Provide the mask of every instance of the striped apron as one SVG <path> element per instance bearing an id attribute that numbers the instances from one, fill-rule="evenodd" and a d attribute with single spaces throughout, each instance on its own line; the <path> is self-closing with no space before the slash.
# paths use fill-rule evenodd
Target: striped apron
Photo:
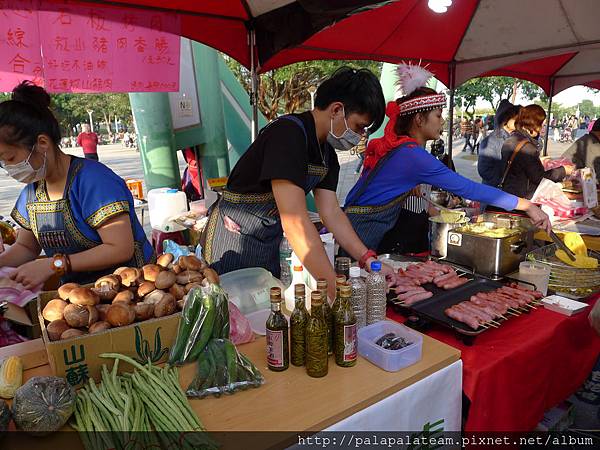
<path id="1" fill-rule="evenodd" d="M 220 198 L 211 208 L 207 225 L 203 233 L 202 241 L 204 242 L 203 255 L 212 268 L 220 274 L 247 267 L 263 267 L 279 279 L 280 274 L 279 248 L 283 235 L 281 221 L 273 193 L 250 193 L 242 194 L 225 190 Z M 306 195 L 324 179 L 328 172 L 327 165 L 308 164 L 306 181 L 303 187 Z M 294 116 L 283 116 L 278 119 L 285 119 L 294 121 L 302 128 L 306 137 L 306 131 L 302 122 Z"/>
<path id="2" fill-rule="evenodd" d="M 403 202 L 409 193 L 404 193 L 393 199 L 389 202 L 383 205 L 365 205 L 359 206 L 354 204 L 366 190 L 389 158 L 397 151 L 405 146 L 401 146 L 389 152 L 379 160 L 373 169 L 369 171 L 361 186 L 351 198 L 347 200 L 344 210 L 356 233 L 367 248 L 372 249 L 377 249 L 385 234 L 395 226 L 403 206 Z M 338 255 L 349 256 L 341 247 Z"/>

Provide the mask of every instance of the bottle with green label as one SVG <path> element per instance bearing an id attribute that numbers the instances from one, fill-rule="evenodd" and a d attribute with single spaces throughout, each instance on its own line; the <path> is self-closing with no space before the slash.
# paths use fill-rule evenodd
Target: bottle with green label
<path id="1" fill-rule="evenodd" d="M 327 325 L 328 331 L 328 354 L 333 354 L 333 330 L 334 320 L 332 310 L 329 304 L 328 299 L 328 287 L 327 280 L 321 278 L 317 280 L 317 289 L 321 294 L 321 298 L 323 303 L 322 307 L 325 321 Z"/>
<path id="2" fill-rule="evenodd" d="M 287 320 L 281 311 L 281 289 L 277 287 L 272 287 L 270 291 L 271 312 L 267 320 L 266 325 L 267 358 L 268 368 L 273 371 L 283 371 L 289 368 L 289 351 L 288 328 L 288 324 Z"/>
<path id="3" fill-rule="evenodd" d="M 305 364 L 306 340 L 306 330 L 309 318 L 309 314 L 306 308 L 305 299 L 305 284 L 294 284 L 295 307 L 290 317 L 290 332 L 291 350 L 290 355 L 291 363 L 296 366 L 301 366 Z"/>
<path id="4" fill-rule="evenodd" d="M 318 291 L 311 292 L 311 312 L 307 327 L 306 338 L 306 359 L 305 363 L 307 374 L 312 377 L 322 377 L 328 374 L 328 357 L 327 326 L 323 317 L 321 293 Z"/>
<path id="5" fill-rule="evenodd" d="M 334 351 L 336 364 L 342 367 L 350 367 L 355 365 L 357 360 L 357 324 L 355 315 L 351 307 L 350 301 L 352 294 L 352 286 L 345 285 L 340 287 L 340 307 L 335 315 L 334 340 Z"/>

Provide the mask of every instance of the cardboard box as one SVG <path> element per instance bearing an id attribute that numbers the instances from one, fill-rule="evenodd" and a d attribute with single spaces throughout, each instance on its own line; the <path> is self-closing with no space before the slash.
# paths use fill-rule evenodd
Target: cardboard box
<path id="1" fill-rule="evenodd" d="M 99 357 L 103 353 L 118 353 L 129 356 L 141 363 L 146 363 L 149 357 L 153 363 L 161 363 L 167 361 L 170 349 L 176 338 L 181 312 L 168 316 L 134 323 L 124 327 L 113 328 L 102 332 L 69 339 L 51 342 L 48 337 L 44 320 L 41 313 L 48 301 L 57 297 L 57 291 L 41 293 L 38 300 L 38 313 L 43 339 L 48 357 L 48 361 L 55 375 L 66 378 L 69 383 L 75 387 L 79 387 L 90 377 L 97 381 L 101 380 L 101 372 L 102 364 L 112 367 L 112 360 Z M 134 369 L 128 364 L 120 363 L 118 372 L 129 372 Z"/>
<path id="2" fill-rule="evenodd" d="M 4 318 L 11 322 L 13 330 L 19 334 L 29 339 L 36 339 L 41 337 L 41 329 L 37 312 L 37 302 L 33 300 L 22 307 L 12 303 L 8 303 L 7 309 L 3 315 Z"/>

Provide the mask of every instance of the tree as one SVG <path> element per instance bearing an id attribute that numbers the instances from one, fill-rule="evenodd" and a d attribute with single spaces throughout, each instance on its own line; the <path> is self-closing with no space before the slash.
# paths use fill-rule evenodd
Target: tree
<path id="1" fill-rule="evenodd" d="M 67 104 L 70 114 L 79 120 L 75 123 L 88 121 L 88 110 L 94 111 L 94 115 L 102 118 L 110 137 L 112 134 L 110 125 L 115 117 L 120 117 L 124 119 L 126 123 L 131 123 L 131 109 L 129 99 L 127 94 L 117 93 L 108 93 L 104 94 L 58 94 L 68 96 Z"/>
<path id="2" fill-rule="evenodd" d="M 272 120 L 282 113 L 291 113 L 306 108 L 310 103 L 310 94 L 308 89 L 318 84 L 340 67 L 347 65 L 357 68 L 368 68 L 380 77 L 382 63 L 370 61 L 350 61 L 324 60 L 318 61 L 301 62 L 270 71 L 260 76 L 258 95 L 258 108 L 268 120 Z M 233 59 L 225 57 L 228 66 L 249 94 L 251 91 L 251 83 L 250 72 Z"/>
<path id="3" fill-rule="evenodd" d="M 528 100 L 532 100 L 539 99 L 543 101 L 547 98 L 542 89 L 538 86 L 528 81 L 507 77 L 485 77 L 470 79 L 455 90 L 456 105 L 461 103 L 463 97 L 466 111 L 471 111 L 470 115 L 474 115 L 475 105 L 478 98 L 485 100 L 491 105 L 495 112 L 499 104 L 502 99 L 507 99 L 516 94 L 515 90 Z"/>
<path id="4" fill-rule="evenodd" d="M 584 117 L 587 116 L 591 118 L 595 117 L 597 111 L 592 101 L 588 99 L 584 99 L 579 103 L 580 117 Z"/>

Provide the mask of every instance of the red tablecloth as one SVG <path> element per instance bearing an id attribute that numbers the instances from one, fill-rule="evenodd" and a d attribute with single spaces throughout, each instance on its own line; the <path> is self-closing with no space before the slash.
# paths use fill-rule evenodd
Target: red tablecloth
<path id="1" fill-rule="evenodd" d="M 465 346 L 450 330 L 437 326 L 426 333 L 432 337 L 461 350 L 463 363 L 463 391 L 471 403 L 464 431 L 532 431 L 546 411 L 571 395 L 586 379 L 600 353 L 600 338 L 590 326 L 587 318 L 590 308 L 600 296 L 589 302 L 591 306 L 586 311 L 570 317 L 546 310 L 542 306 L 528 314 L 511 318 L 499 328 L 487 330 L 476 338 L 472 346 Z M 388 308 L 388 317 L 403 323 L 404 317 Z"/>

